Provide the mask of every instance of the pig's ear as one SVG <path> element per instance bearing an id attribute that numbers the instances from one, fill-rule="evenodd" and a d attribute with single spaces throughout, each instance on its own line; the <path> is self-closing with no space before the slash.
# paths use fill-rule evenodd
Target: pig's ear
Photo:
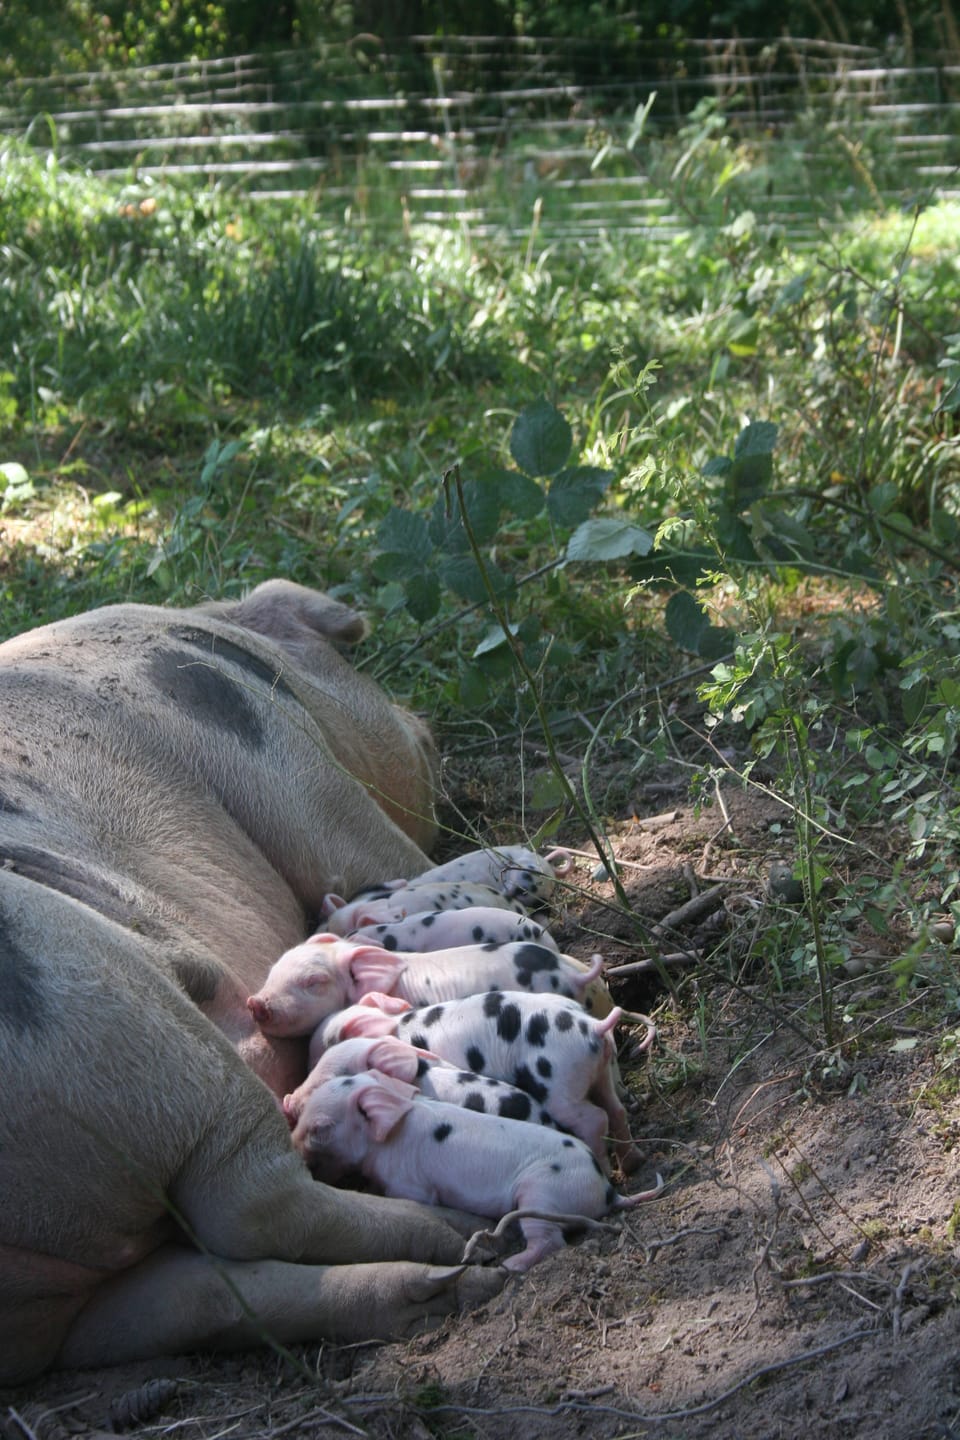
<path id="1" fill-rule="evenodd" d="M 308 1154 L 319 1152 L 331 1143 L 337 1125 L 332 1117 L 320 1115 L 311 1121 L 306 1130 L 303 1141 L 304 1148 Z"/>
<path id="2" fill-rule="evenodd" d="M 346 905 L 346 900 L 337 894 L 331 892 L 324 895 L 320 909 L 321 913 L 325 918 L 329 918 L 335 910 L 342 908 Z"/>
<path id="3" fill-rule="evenodd" d="M 342 1022 L 340 1030 L 341 1038 L 346 1039 L 371 1037 L 376 1038 L 391 1034 L 395 1024 L 393 1018 L 374 1007 L 364 1010 L 358 1007 L 355 1012 Z"/>
<path id="4" fill-rule="evenodd" d="M 408 1002 L 398 997 L 378 991 L 372 990 L 365 994 L 357 1001 L 358 1005 L 379 1011 L 386 1016 L 398 1015 L 407 1011 L 412 1008 Z"/>
<path id="5" fill-rule="evenodd" d="M 373 1139 L 378 1143 L 384 1142 L 402 1121 L 413 1106 L 413 1099 L 400 1093 L 395 1089 L 401 1082 L 389 1081 L 385 1083 L 366 1086 L 356 1094 L 357 1108 L 364 1117 Z"/>
<path id="6" fill-rule="evenodd" d="M 339 943 L 341 937 L 337 936 L 330 932 L 326 931 L 318 931 L 310 936 L 303 943 L 307 945 L 322 945 L 334 943 Z"/>
<path id="7" fill-rule="evenodd" d="M 418 1052 L 408 1045 L 392 1036 L 385 1036 L 372 1046 L 368 1055 L 368 1066 L 391 1078 L 412 1084 L 418 1072 Z"/>
<path id="8" fill-rule="evenodd" d="M 376 946 L 360 945 L 355 950 L 349 962 L 349 968 L 356 999 L 368 992 L 388 992 L 396 982 L 403 964 L 390 952 Z"/>

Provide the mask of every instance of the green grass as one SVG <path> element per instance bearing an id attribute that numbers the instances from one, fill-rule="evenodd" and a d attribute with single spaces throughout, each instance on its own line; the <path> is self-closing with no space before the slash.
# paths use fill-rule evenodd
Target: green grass
<path id="1" fill-rule="evenodd" d="M 807 184 L 810 208 L 826 216 L 851 199 L 839 166 L 835 192 L 798 172 L 799 135 L 747 149 L 710 122 L 699 135 L 657 140 L 645 157 L 652 191 L 682 202 L 687 228 L 659 244 L 609 233 L 589 246 L 545 246 L 535 229 L 516 240 L 478 243 L 464 229 L 397 228 L 391 242 L 335 235 L 322 212 L 171 186 L 113 188 L 8 142 L 0 153 L 0 462 L 4 479 L 0 625 L 3 634 L 89 606 L 128 598 L 179 603 L 235 592 L 274 572 L 331 589 L 370 612 L 375 632 L 364 662 L 460 743 L 546 722 L 565 748 L 584 750 L 582 716 L 592 717 L 589 763 L 619 755 L 627 773 L 679 743 L 663 715 L 622 697 L 728 654 L 702 699 L 719 746 L 728 732 L 778 769 L 780 789 L 805 817 L 797 833 L 809 923 L 797 942 L 822 981 L 843 956 L 842 927 L 870 907 L 855 884 L 818 926 L 819 868 L 831 868 L 827 834 L 879 823 L 902 826 L 915 869 L 890 873 L 872 918 L 904 914 L 917 934 L 931 914 L 960 914 L 954 848 L 960 829 L 955 756 L 960 717 L 957 593 L 960 365 L 956 204 L 885 210 L 865 183 L 865 208 L 798 245 L 750 206 L 765 187 Z M 571 431 L 554 460 L 515 445 L 541 396 L 565 416 Z M 448 514 L 455 465 L 466 482 L 476 550 Z M 486 598 L 492 580 L 515 639 L 505 643 Z M 901 966 L 900 983 L 912 985 L 927 953 L 922 944 Z M 878 139 L 862 164 L 893 165 Z M 621 558 L 602 558 L 615 532 Z"/>

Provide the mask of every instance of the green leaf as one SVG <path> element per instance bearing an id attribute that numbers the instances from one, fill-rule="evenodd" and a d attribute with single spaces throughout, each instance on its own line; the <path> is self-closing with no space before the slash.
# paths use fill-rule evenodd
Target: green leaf
<path id="1" fill-rule="evenodd" d="M 680 591 L 673 595 L 667 604 L 665 612 L 665 622 L 668 634 L 682 649 L 698 653 L 700 638 L 709 627 L 709 619 L 692 594 L 686 591 Z"/>
<path id="2" fill-rule="evenodd" d="M 488 591 L 482 575 L 472 555 L 448 557 L 440 562 L 439 571 L 441 580 L 462 599 L 472 603 L 488 600 Z M 510 594 L 515 587 L 514 581 L 491 562 L 486 562 L 485 571 L 491 587 L 497 596 Z"/>
<path id="3" fill-rule="evenodd" d="M 18 462 L 5 462 L 0 465 L 0 481 L 4 482 L 3 490 L 0 494 L 0 508 L 6 509 L 34 497 L 35 491 L 27 470 Z"/>
<path id="4" fill-rule="evenodd" d="M 631 555 L 646 556 L 653 546 L 653 535 L 628 521 L 612 517 L 599 517 L 582 523 L 570 538 L 567 547 L 566 558 L 571 561 L 597 562 L 621 558 Z"/>
<path id="5" fill-rule="evenodd" d="M 771 455 L 775 446 L 779 427 L 774 422 L 751 422 L 738 435 L 735 445 L 735 460 L 748 455 Z"/>
<path id="6" fill-rule="evenodd" d="M 548 513 L 555 524 L 567 528 L 572 528 L 588 518 L 613 479 L 613 473 L 596 467 L 578 466 L 562 470 L 551 480 L 547 502 Z"/>
<path id="7" fill-rule="evenodd" d="M 431 570 L 412 575 L 406 582 L 406 609 L 419 624 L 424 624 L 435 616 L 440 608 L 441 598 L 441 587 L 436 573 Z"/>
<path id="8" fill-rule="evenodd" d="M 503 646 L 507 644 L 507 638 L 500 624 L 489 628 L 484 636 L 473 651 L 473 658 L 477 658 Z M 511 634 L 516 635 L 519 627 L 515 624 L 510 624 L 509 629 Z"/>
<path id="9" fill-rule="evenodd" d="M 394 506 L 384 518 L 377 530 L 376 545 L 382 551 L 395 553 L 421 563 L 427 563 L 432 557 L 434 547 L 429 534 L 427 524 L 423 517 Z"/>
<path id="10" fill-rule="evenodd" d="M 535 810 L 551 809 L 566 802 L 568 793 L 561 779 L 551 770 L 538 773 L 534 780 L 528 803 Z"/>
<path id="11" fill-rule="evenodd" d="M 507 512 L 506 519 L 531 519 L 541 512 L 545 503 L 545 496 L 542 487 L 528 475 L 516 470 L 489 468 L 477 478 L 496 489 L 502 511 Z"/>
<path id="12" fill-rule="evenodd" d="M 515 420 L 510 439 L 510 451 L 518 466 L 529 475 L 538 477 L 556 474 L 566 463 L 572 447 L 572 432 L 567 421 L 549 402 L 541 398 L 524 408 Z"/>

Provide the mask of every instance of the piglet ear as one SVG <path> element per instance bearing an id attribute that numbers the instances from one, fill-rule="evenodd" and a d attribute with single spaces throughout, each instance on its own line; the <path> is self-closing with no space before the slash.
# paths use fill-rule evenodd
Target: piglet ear
<path id="1" fill-rule="evenodd" d="M 374 1043 L 369 1052 L 367 1059 L 369 1068 L 379 1071 L 385 1076 L 412 1084 L 418 1071 L 418 1053 L 410 1046 L 392 1036 L 386 1036 Z"/>
<path id="2" fill-rule="evenodd" d="M 345 899 L 337 894 L 331 892 L 324 895 L 320 909 L 322 915 L 327 919 L 336 910 L 344 907 L 346 903 Z"/>
<path id="3" fill-rule="evenodd" d="M 380 1083 L 366 1086 L 356 1092 L 356 1103 L 359 1111 L 365 1118 L 373 1140 L 378 1143 L 385 1142 L 413 1107 L 415 1088 L 383 1076 Z M 411 1092 L 405 1095 L 403 1091 Z"/>
<path id="4" fill-rule="evenodd" d="M 398 997 L 379 991 L 371 990 L 360 997 L 356 1004 L 376 1010 L 388 1016 L 398 1015 L 404 1013 L 412 1008 L 408 1002 Z"/>
<path id="5" fill-rule="evenodd" d="M 333 1117 L 320 1116 L 312 1120 L 307 1128 L 303 1143 L 305 1150 L 309 1153 L 319 1152 L 332 1141 L 336 1126 Z"/>
<path id="6" fill-rule="evenodd" d="M 342 1039 L 381 1037 L 392 1033 L 396 1023 L 393 1017 L 373 1007 L 362 1009 L 358 1006 L 351 1015 L 342 1022 L 339 1033 Z"/>
<path id="7" fill-rule="evenodd" d="M 303 943 L 307 945 L 324 945 L 334 943 L 339 943 L 341 938 L 328 931 L 318 931 L 310 936 Z"/>
<path id="8" fill-rule="evenodd" d="M 355 950 L 348 964 L 352 980 L 355 1000 L 369 992 L 389 992 L 398 979 L 403 963 L 391 953 L 379 947 L 360 945 Z"/>

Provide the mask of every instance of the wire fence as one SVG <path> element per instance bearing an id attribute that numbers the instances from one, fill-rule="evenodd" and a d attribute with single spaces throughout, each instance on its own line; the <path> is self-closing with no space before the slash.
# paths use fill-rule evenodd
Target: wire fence
<path id="1" fill-rule="evenodd" d="M 890 64 L 876 49 L 801 39 L 705 41 L 633 46 L 627 53 L 571 40 L 422 37 L 395 55 L 370 35 L 346 44 L 112 72 L 84 73 L 10 82 L 0 110 L 0 129 L 114 180 L 144 182 L 156 177 L 217 186 L 276 201 L 307 195 L 317 213 L 342 227 L 381 231 L 424 224 L 465 225 L 478 235 L 528 236 L 533 225 L 544 242 L 589 241 L 614 231 L 668 239 L 690 223 L 676 197 L 650 178 L 643 143 L 630 153 L 623 146 L 635 112 L 655 94 L 646 135 L 680 130 L 704 99 L 721 106 L 730 135 L 759 147 L 779 145 L 777 173 L 757 167 L 749 202 L 759 222 L 782 224 L 797 238 L 866 204 L 894 203 L 922 194 L 960 199 L 960 55 L 911 66 Z"/>

